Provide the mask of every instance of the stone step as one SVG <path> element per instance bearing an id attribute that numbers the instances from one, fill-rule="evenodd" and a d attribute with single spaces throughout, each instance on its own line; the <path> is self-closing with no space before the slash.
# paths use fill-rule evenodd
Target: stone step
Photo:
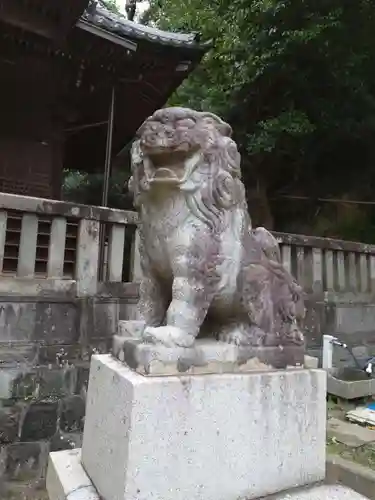
<path id="1" fill-rule="evenodd" d="M 101 498 L 83 468 L 81 462 L 81 449 L 58 452 L 51 453 L 50 458 L 47 477 L 47 488 L 50 500 L 99 500 Z M 347 487 L 340 485 L 320 485 L 316 486 L 283 492 L 275 495 L 264 497 L 257 500 L 366 500 L 368 497 L 363 496 Z"/>
<path id="2" fill-rule="evenodd" d="M 339 442 L 353 448 L 357 448 L 367 444 L 375 442 L 375 431 L 367 428 L 363 426 L 340 420 L 336 418 L 330 418 L 327 423 L 327 433 L 329 437 L 334 437 Z M 356 409 L 353 413 L 358 411 L 360 409 Z M 375 415 L 375 411 L 371 413 Z M 353 412 L 349 412 L 350 415 Z"/>
<path id="3" fill-rule="evenodd" d="M 285 492 L 275 495 L 265 497 L 261 500 L 365 500 L 369 497 L 365 497 L 354 491 L 342 485 L 321 485 L 317 486 L 311 487 L 289 492 Z"/>

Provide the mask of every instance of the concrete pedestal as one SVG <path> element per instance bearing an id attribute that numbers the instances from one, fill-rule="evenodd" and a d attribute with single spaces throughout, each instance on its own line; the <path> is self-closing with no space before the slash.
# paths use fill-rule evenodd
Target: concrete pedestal
<path id="1" fill-rule="evenodd" d="M 146 377 L 134 372 L 110 355 L 99 355 L 92 358 L 82 453 L 82 465 L 103 500 L 225 500 L 252 499 L 322 480 L 325 475 L 326 372 L 318 370 L 297 370 L 208 375 L 157 377 Z"/>

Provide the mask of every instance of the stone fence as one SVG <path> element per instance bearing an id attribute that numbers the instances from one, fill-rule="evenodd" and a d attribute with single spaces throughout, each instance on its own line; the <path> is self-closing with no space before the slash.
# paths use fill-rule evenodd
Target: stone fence
<path id="1" fill-rule="evenodd" d="M 79 445 L 84 416 L 89 360 L 92 352 L 107 352 L 119 320 L 134 317 L 138 294 L 139 266 L 137 248 L 136 216 L 134 212 L 0 193 L 0 491 L 2 480 L 10 481 L 27 477 L 43 477 L 48 450 L 57 450 Z M 375 320 L 373 294 L 375 286 L 375 246 L 320 238 L 274 233 L 280 243 L 283 262 L 305 288 L 307 309 L 306 327 L 309 349 L 319 346 L 322 333 L 345 335 L 361 343 L 373 337 Z"/>
<path id="2" fill-rule="evenodd" d="M 368 294 L 375 292 L 375 245 L 370 245 L 354 242 L 333 239 L 283 233 L 274 233 L 280 245 L 283 263 L 305 289 L 306 293 L 341 292 Z"/>
<path id="3" fill-rule="evenodd" d="M 375 354 L 375 245 L 332 239 L 282 233 L 274 233 L 280 245 L 283 263 L 292 273 L 304 288 L 306 309 L 305 328 L 308 349 L 312 355 L 321 356 L 322 334 L 333 334 L 355 347 L 356 355 L 360 358 Z M 347 351 L 336 349 L 334 355 L 334 364 L 353 364 L 353 359 Z"/>
<path id="4" fill-rule="evenodd" d="M 24 196 L 0 193 L 0 270 L 3 276 L 10 276 L 23 279 L 66 280 L 71 279 L 76 282 L 79 295 L 92 295 L 97 292 L 100 272 L 104 272 L 98 267 L 100 250 L 100 235 L 104 235 L 106 264 L 102 281 L 113 283 L 123 282 L 125 275 L 128 282 L 132 279 L 124 265 L 125 250 L 129 241 L 125 236 L 130 228 L 130 240 L 133 235 L 137 217 L 135 212 L 118 210 Z"/>
<path id="5" fill-rule="evenodd" d="M 108 293 L 115 290 L 118 294 L 121 290 L 120 283 L 135 281 L 138 270 L 135 227 L 138 215 L 133 212 L 23 196 L 0 193 L 0 271 L 2 275 L 0 293 L 17 293 L 18 283 L 38 284 L 38 291 L 48 293 L 53 290 L 74 288 L 78 296 L 93 296 L 105 288 Z M 274 232 L 280 245 L 283 263 L 304 287 L 306 293 L 335 292 L 348 292 L 371 293 L 375 290 L 375 245 L 316 237 Z M 99 267 L 100 255 L 100 235 L 104 238 L 103 266 Z M 8 291 L 6 285 L 10 283 Z"/>

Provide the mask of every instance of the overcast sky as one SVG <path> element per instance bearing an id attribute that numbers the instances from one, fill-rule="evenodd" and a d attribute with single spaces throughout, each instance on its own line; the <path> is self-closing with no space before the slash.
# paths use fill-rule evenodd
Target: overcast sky
<path id="1" fill-rule="evenodd" d="M 143 14 L 144 11 L 148 8 L 149 4 L 149 2 L 147 1 L 140 1 L 142 2 L 137 2 L 137 17 Z M 123 0 L 117 0 L 117 3 L 121 12 L 125 13 L 125 1 Z"/>

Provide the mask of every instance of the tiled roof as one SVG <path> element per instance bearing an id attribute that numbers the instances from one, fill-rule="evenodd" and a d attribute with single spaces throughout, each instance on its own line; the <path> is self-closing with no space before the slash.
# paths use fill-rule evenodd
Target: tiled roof
<path id="1" fill-rule="evenodd" d="M 199 42 L 199 34 L 195 33 L 187 34 L 163 31 L 159 29 L 139 24 L 128 20 L 125 16 L 111 12 L 96 2 L 92 2 L 80 19 L 87 22 L 94 26 L 105 30 L 118 36 L 140 40 L 144 40 L 170 46 L 195 49 L 202 51 L 209 47 L 210 42 L 203 43 Z"/>

